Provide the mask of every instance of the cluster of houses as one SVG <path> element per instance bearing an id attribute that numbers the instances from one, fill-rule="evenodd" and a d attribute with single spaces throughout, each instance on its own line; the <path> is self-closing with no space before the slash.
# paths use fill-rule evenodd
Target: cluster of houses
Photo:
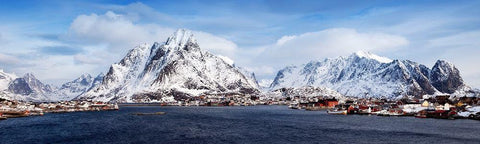
<path id="1" fill-rule="evenodd" d="M 60 102 L 42 103 L 22 102 L 16 101 L 12 101 L 1 99 L 0 102 L 0 121 L 8 118 L 23 117 L 39 115 L 44 115 L 44 113 L 57 113 L 68 112 L 91 111 L 95 111 L 114 110 L 118 110 L 119 108 L 117 104 L 111 104 L 102 102 L 84 101 L 64 101 Z"/>
<path id="2" fill-rule="evenodd" d="M 434 96 L 426 96 L 422 99 L 411 97 L 406 97 L 398 100 L 394 100 L 370 98 L 349 98 L 340 102 L 334 98 L 319 97 L 301 98 L 295 97 L 290 103 L 289 107 L 295 109 L 318 110 L 330 109 L 327 112 L 331 114 L 365 114 L 383 116 L 414 116 L 418 118 L 433 118 L 452 119 L 461 118 L 480 119 L 480 98 L 474 97 L 464 97 L 452 98 L 448 95 L 436 95 Z"/>
<path id="3" fill-rule="evenodd" d="M 324 110 L 332 108 L 339 104 L 339 100 L 338 100 L 334 97 L 326 97 L 322 96 L 312 97 L 304 97 L 296 96 L 292 98 L 288 97 L 284 100 L 286 101 L 290 101 L 289 104 L 289 108 L 296 109 L 315 110 Z"/>
<path id="4" fill-rule="evenodd" d="M 293 109 L 302 109 L 314 111 L 317 110 L 327 110 L 328 113 L 333 114 L 363 114 L 383 116 L 414 116 L 420 118 L 433 118 L 454 119 L 463 118 L 480 119 L 480 99 L 476 97 L 460 97 L 452 98 L 448 95 L 429 95 L 421 99 L 413 97 L 405 97 L 398 100 L 374 98 L 365 98 L 343 97 L 339 99 L 332 96 L 318 96 L 314 97 L 308 96 L 278 97 L 271 97 L 267 98 L 255 96 L 235 95 L 205 95 L 177 100 L 176 102 L 167 103 L 163 103 L 160 105 L 169 106 L 243 106 L 266 105 L 287 105 Z"/>
<path id="5" fill-rule="evenodd" d="M 266 101 L 260 100 L 258 96 L 242 95 L 200 95 L 202 96 L 197 96 L 186 98 L 180 99 L 173 102 L 161 102 L 160 105 L 165 106 L 252 106 L 256 105 L 273 104 L 271 101 Z"/>
<path id="6" fill-rule="evenodd" d="M 456 97 L 452 98 L 448 95 L 444 95 L 426 96 L 421 99 L 410 97 L 405 97 L 398 100 L 394 100 L 374 98 L 355 98 L 351 97 L 347 98 L 343 97 L 339 99 L 329 96 L 305 97 L 300 96 L 288 97 L 276 97 L 264 98 L 256 96 L 242 95 L 205 95 L 180 99 L 175 101 L 159 103 L 159 105 L 166 106 L 243 106 L 266 105 L 288 105 L 291 109 L 320 110 L 326 110 L 330 114 L 363 114 L 383 116 L 414 116 L 420 118 L 437 118 L 450 119 L 461 118 L 480 119 L 480 98 L 476 97 Z M 36 103 L 12 101 L 0 99 L 0 119 L 38 115 L 42 115 L 46 113 L 75 112 L 86 111 L 118 110 L 119 108 L 117 104 L 89 101 L 68 101 L 49 103 Z"/>

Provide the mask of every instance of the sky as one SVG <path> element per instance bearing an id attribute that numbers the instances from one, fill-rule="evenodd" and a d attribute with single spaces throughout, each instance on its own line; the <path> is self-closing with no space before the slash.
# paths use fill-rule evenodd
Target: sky
<path id="1" fill-rule="evenodd" d="M 192 30 L 199 43 L 200 47 L 212 53 L 230 58 L 238 65 L 254 72 L 260 82 L 267 83 L 273 79 L 278 71 L 286 66 L 303 64 L 310 61 L 349 55 L 357 51 L 366 51 L 393 59 L 410 60 L 432 67 L 437 60 L 442 59 L 453 63 L 460 71 L 467 85 L 480 89 L 480 8 L 480 1 L 471 0 L 465 1 L 438 0 L 434 1 L 408 0 L 395 1 L 385 0 L 374 1 L 286 0 L 210 0 L 140 1 L 118 0 L 82 1 L 44 0 L 26 1 L 2 1 L 0 7 L 0 69 L 20 76 L 26 73 L 33 73 L 38 79 L 57 86 L 74 79 L 85 73 L 94 75 L 107 72 L 110 65 L 119 61 L 129 49 L 144 43 L 163 42 L 177 29 L 182 28 Z"/>

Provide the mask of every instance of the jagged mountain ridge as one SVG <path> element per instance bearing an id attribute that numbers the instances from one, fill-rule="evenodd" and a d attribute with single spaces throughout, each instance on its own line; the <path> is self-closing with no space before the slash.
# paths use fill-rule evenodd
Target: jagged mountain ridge
<path id="1" fill-rule="evenodd" d="M 101 73 L 95 77 L 93 77 L 89 74 L 84 74 L 82 75 L 78 78 L 72 81 L 66 83 L 61 86 L 58 90 L 58 95 L 57 99 L 63 101 L 68 100 L 72 100 L 72 99 L 89 90 L 99 84 L 103 81 L 104 74 L 102 73 Z"/>
<path id="2" fill-rule="evenodd" d="M 12 99 L 13 96 L 12 95 L 8 90 L 8 89 L 10 82 L 11 82 L 17 78 L 18 77 L 14 74 L 7 73 L 0 69 L 0 98 L 5 99 Z"/>
<path id="3" fill-rule="evenodd" d="M 56 100 L 51 96 L 56 95 L 56 91 L 55 87 L 43 83 L 39 80 L 32 74 L 30 73 L 25 74 L 23 77 L 18 77 L 14 74 L 10 74 L 0 71 L 0 97 L 4 99 L 14 100 L 27 101 L 52 101 Z"/>
<path id="4" fill-rule="evenodd" d="M 445 93 L 451 94 L 457 90 L 461 89 L 465 86 L 458 70 L 452 64 L 442 60 L 438 60 L 431 70 L 424 65 L 408 60 L 392 60 L 366 52 L 358 52 L 346 57 L 340 57 L 332 59 L 326 59 L 322 61 L 312 61 L 306 64 L 299 66 L 289 66 L 279 71 L 273 82 L 270 86 L 270 90 L 273 90 L 286 87 L 316 86 L 327 87 L 336 90 L 342 94 L 348 96 L 362 97 L 367 96 L 380 97 L 384 96 L 389 97 L 395 97 L 403 95 L 412 95 L 420 97 L 426 94 Z"/>
<path id="5" fill-rule="evenodd" d="M 70 82 L 65 83 L 59 88 L 44 83 L 39 80 L 31 73 L 26 73 L 23 77 L 19 77 L 14 74 L 7 73 L 0 69 L 0 98 L 5 99 L 11 100 L 28 101 L 39 102 L 62 101 L 68 101 L 86 91 L 92 87 L 99 83 L 103 80 L 103 74 L 101 74 L 96 77 L 92 77 L 88 74 L 85 74 L 74 80 Z"/>
<path id="6" fill-rule="evenodd" d="M 102 83 L 76 98 L 77 99 L 88 99 L 104 101 L 129 102 L 166 101 L 205 94 L 252 94 L 259 93 L 258 86 L 253 84 L 256 80 L 244 75 L 239 68 L 227 63 L 221 58 L 200 49 L 200 47 L 190 31 L 184 29 L 180 29 L 172 36 L 168 38 L 166 42 L 161 44 L 156 42 L 152 45 L 144 44 L 136 47 L 128 52 L 128 54 L 118 63 L 112 65 L 104 78 Z"/>

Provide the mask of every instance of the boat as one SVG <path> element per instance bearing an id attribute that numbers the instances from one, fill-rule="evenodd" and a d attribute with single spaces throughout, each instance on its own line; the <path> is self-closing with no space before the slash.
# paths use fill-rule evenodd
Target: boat
<path id="1" fill-rule="evenodd" d="M 7 118 L 8 117 L 4 117 L 2 113 L 0 113 L 0 120 L 6 120 Z"/>
<path id="2" fill-rule="evenodd" d="M 347 115 L 347 110 L 327 110 L 328 115 L 329 114 L 340 115 Z"/>
<path id="3" fill-rule="evenodd" d="M 25 117 L 29 116 L 30 112 L 28 111 L 4 111 L 2 117 L 10 118 Z"/>
<path id="4" fill-rule="evenodd" d="M 446 119 L 455 119 L 456 112 L 451 110 L 441 110 L 427 109 L 419 112 L 414 116 L 417 118 L 429 118 Z"/>
<path id="5" fill-rule="evenodd" d="M 291 104 L 290 103 L 289 108 L 294 109 L 303 109 L 297 104 Z"/>
<path id="6" fill-rule="evenodd" d="M 294 101 L 295 102 L 290 103 L 288 107 L 292 109 L 301 109 L 301 106 L 300 108 L 299 103 Z"/>

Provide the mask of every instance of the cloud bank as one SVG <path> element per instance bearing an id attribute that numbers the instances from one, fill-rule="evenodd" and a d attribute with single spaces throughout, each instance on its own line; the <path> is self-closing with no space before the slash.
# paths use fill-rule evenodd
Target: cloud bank
<path id="1" fill-rule="evenodd" d="M 277 71 L 287 65 L 304 63 L 314 60 L 347 55 L 358 50 L 369 51 L 394 59 L 409 59 L 431 67 L 437 59 L 444 59 L 453 62 L 460 70 L 467 84 L 480 87 L 478 81 L 480 73 L 475 62 L 480 60 L 478 56 L 480 44 L 478 40 L 480 27 L 479 12 L 477 8 L 480 3 L 475 1 L 451 2 L 447 1 L 437 2 L 404 2 L 408 4 L 387 1 L 351 2 L 299 1 L 287 1 L 283 2 L 271 1 L 226 1 L 219 3 L 182 2 L 172 1 L 149 1 L 126 4 L 118 1 L 106 2 L 81 2 L 57 4 L 57 3 L 31 2 L 37 4 L 27 6 L 21 5 L 15 9 L 0 9 L 7 13 L 0 21 L 0 63 L 2 69 L 20 74 L 27 72 L 33 72 L 42 80 L 59 84 L 75 78 L 83 73 L 95 74 L 106 71 L 110 64 L 117 62 L 130 49 L 137 45 L 144 43 L 161 42 L 178 28 L 193 29 L 201 48 L 216 54 L 228 57 L 238 65 L 255 72 L 259 79 L 272 79 Z M 51 9 L 64 5 L 70 7 L 63 9 Z M 43 8 L 47 11 L 37 11 Z M 177 8 L 181 5 L 182 9 Z"/>

